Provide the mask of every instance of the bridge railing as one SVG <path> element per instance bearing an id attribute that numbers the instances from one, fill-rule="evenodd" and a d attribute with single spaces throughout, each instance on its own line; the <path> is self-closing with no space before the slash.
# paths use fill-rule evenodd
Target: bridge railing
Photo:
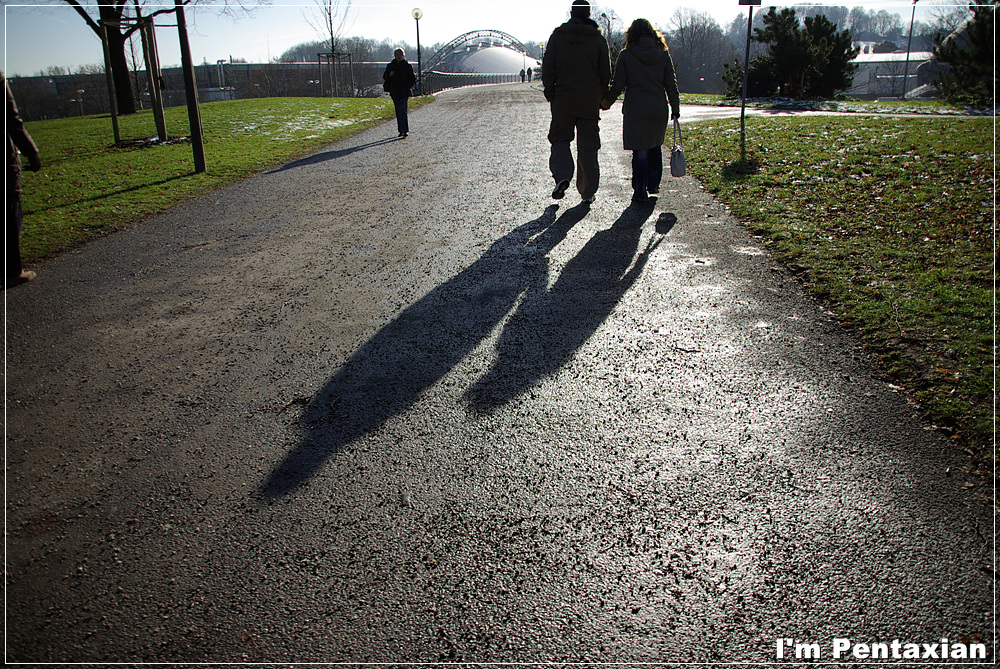
<path id="1" fill-rule="evenodd" d="M 432 94 L 445 89 L 482 84 L 512 83 L 520 81 L 520 74 L 457 73 L 449 73 L 433 71 L 423 74 L 423 94 Z"/>

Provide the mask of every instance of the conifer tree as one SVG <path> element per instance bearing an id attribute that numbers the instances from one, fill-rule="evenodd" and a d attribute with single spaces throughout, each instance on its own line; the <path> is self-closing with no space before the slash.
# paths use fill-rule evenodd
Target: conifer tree
<path id="1" fill-rule="evenodd" d="M 970 5 L 971 16 L 964 29 L 954 34 L 945 36 L 940 34 L 935 37 L 934 56 L 942 66 L 935 84 L 941 96 L 953 103 L 975 106 L 984 106 L 995 103 L 995 92 L 996 74 L 994 68 L 995 35 L 994 30 L 994 13 L 997 9 L 998 0 L 992 0 L 991 5 Z"/>

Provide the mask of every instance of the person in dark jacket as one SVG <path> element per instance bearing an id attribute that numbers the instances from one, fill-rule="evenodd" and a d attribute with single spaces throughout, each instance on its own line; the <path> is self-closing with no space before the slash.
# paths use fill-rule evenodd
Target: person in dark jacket
<path id="1" fill-rule="evenodd" d="M 389 93 L 394 103 L 399 137 L 406 138 L 409 131 L 407 112 L 408 108 L 408 101 L 413 87 L 417 80 L 412 66 L 405 58 L 405 52 L 401 49 L 396 49 L 394 53 L 394 60 L 387 64 L 383 77 L 385 84 L 385 88 Z"/>
<path id="2" fill-rule="evenodd" d="M 662 147 L 668 122 L 668 98 L 673 120 L 680 117 L 678 89 L 674 67 L 664 38 L 647 19 L 636 19 L 627 31 L 625 45 L 617 61 L 613 81 L 602 107 L 607 110 L 624 90 L 625 96 L 623 107 L 623 143 L 625 149 L 633 151 L 632 170 L 633 199 L 640 202 L 648 201 L 648 193 L 658 193 L 662 173 Z"/>
<path id="3" fill-rule="evenodd" d="M 600 178 L 598 151 L 600 147 L 599 125 L 601 100 L 607 92 L 611 76 L 611 67 L 608 43 L 597 23 L 590 19 L 590 4 L 585 0 L 573 0 L 570 20 L 556 28 L 547 42 L 542 64 L 543 91 L 551 106 L 552 117 L 548 138 L 551 144 L 550 169 L 556 185 L 551 197 L 558 200 L 563 197 L 573 176 L 574 164 L 570 146 L 575 134 L 577 145 L 577 188 L 586 203 L 593 202 Z"/>
<path id="4" fill-rule="evenodd" d="M 23 270 L 20 256 L 19 241 L 23 216 L 20 197 L 23 187 L 21 159 L 19 152 L 28 158 L 31 171 L 37 171 L 42 167 L 37 147 L 24 126 L 8 83 L 4 77 L 7 110 L 6 124 L 7 166 L 6 257 L 5 288 L 27 282 L 35 278 L 35 272 Z"/>

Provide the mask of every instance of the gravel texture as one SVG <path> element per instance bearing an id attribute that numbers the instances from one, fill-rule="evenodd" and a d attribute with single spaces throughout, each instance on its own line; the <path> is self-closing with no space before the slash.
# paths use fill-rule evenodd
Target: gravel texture
<path id="1" fill-rule="evenodd" d="M 829 660 L 833 639 L 938 643 L 942 638 L 993 641 L 993 516 L 988 494 L 965 478 L 962 458 L 883 380 L 861 346 L 693 178 L 665 178 L 660 198 L 648 206 L 630 205 L 630 156 L 622 150 L 620 105 L 603 115 L 602 186 L 593 206 L 549 199 L 547 105 L 531 84 L 449 91 L 411 116 L 411 136 L 399 140 L 392 121 L 296 162 L 225 188 L 41 265 L 38 280 L 7 292 L 6 659 L 21 662 L 774 662 L 777 638 L 817 643 Z"/>

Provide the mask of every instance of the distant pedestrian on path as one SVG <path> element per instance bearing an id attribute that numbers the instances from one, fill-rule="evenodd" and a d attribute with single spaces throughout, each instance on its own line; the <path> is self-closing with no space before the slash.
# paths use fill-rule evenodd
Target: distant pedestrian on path
<path id="1" fill-rule="evenodd" d="M 525 83 L 526 79 L 526 73 L 525 69 L 521 68 L 523 69 L 520 72 L 521 83 Z"/>
<path id="2" fill-rule="evenodd" d="M 528 68 L 526 74 L 528 83 L 532 80 L 532 76 L 533 72 L 532 73 L 532 68 Z"/>
<path id="3" fill-rule="evenodd" d="M 397 48 L 394 53 L 394 60 L 387 64 L 383 76 L 385 90 L 389 93 L 394 104 L 399 136 L 404 138 L 408 136 L 409 129 L 407 112 L 408 108 L 408 101 L 413 87 L 417 80 L 412 66 L 405 58 L 405 52 L 401 49 Z"/>
<path id="4" fill-rule="evenodd" d="M 625 149 L 633 151 L 632 171 L 633 201 L 644 202 L 648 200 L 648 194 L 658 194 L 662 171 L 662 148 L 668 123 L 668 97 L 673 119 L 680 118 L 679 99 L 675 70 L 664 38 L 647 19 L 636 19 L 626 33 L 625 46 L 618 58 L 612 83 L 602 107 L 607 110 L 624 90 L 625 94 L 623 105 L 623 143 Z"/>
<path id="5" fill-rule="evenodd" d="M 6 108 L 7 184 L 6 198 L 7 202 L 6 219 L 6 257 L 5 288 L 27 282 L 35 278 L 35 272 L 23 270 L 20 256 L 19 241 L 23 217 L 20 197 L 23 187 L 21 160 L 19 152 L 28 158 L 30 170 L 37 171 L 42 167 L 37 147 L 24 126 L 8 83 L 3 76 L 6 93 Z"/>
<path id="6" fill-rule="evenodd" d="M 610 57 L 608 44 L 597 23 L 590 19 L 590 6 L 587 0 L 573 0 L 570 20 L 555 29 L 548 41 L 542 63 L 542 80 L 545 97 L 550 102 L 552 116 L 548 138 L 551 144 L 550 169 L 556 185 L 551 197 L 561 200 L 570 184 L 575 168 L 570 146 L 576 134 L 577 150 L 577 188 L 585 202 L 593 202 L 600 180 L 598 153 L 600 146 L 599 125 L 601 100 L 607 92 L 611 77 Z"/>

